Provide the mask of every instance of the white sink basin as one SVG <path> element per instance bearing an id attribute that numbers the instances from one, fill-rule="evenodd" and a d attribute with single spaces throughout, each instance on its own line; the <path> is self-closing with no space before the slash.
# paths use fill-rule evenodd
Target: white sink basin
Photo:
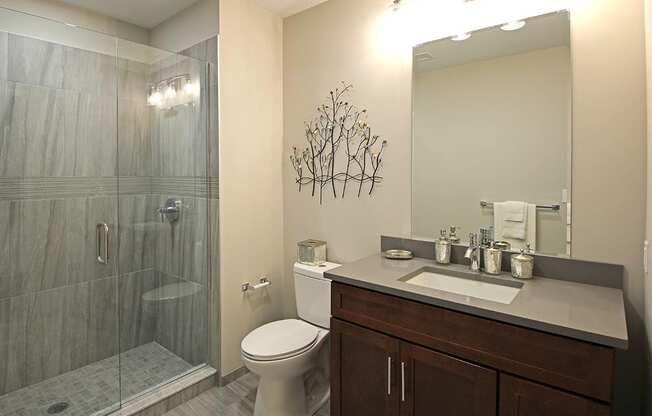
<path id="1" fill-rule="evenodd" d="M 406 283 L 452 293 L 505 304 L 510 304 L 519 293 L 521 287 L 513 287 L 508 284 L 500 284 L 488 282 L 489 279 L 480 276 L 476 279 L 456 277 L 442 274 L 431 271 L 423 271 L 413 277 L 403 280 Z M 514 282 L 518 285 L 520 283 Z"/>

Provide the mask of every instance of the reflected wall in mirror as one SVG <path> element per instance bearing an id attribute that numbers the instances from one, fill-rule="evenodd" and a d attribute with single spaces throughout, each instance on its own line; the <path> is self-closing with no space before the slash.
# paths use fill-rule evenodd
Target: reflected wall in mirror
<path id="1" fill-rule="evenodd" d="M 414 49 L 412 237 L 431 239 L 439 236 L 440 230 L 455 225 L 460 227 L 459 237 L 493 226 L 494 240 L 509 242 L 515 251 L 529 243 L 538 254 L 570 255 L 572 81 L 569 16 L 566 11 L 527 19 L 521 29 L 495 27 L 473 32 L 469 38 L 459 41 L 448 38 L 420 45 Z"/>

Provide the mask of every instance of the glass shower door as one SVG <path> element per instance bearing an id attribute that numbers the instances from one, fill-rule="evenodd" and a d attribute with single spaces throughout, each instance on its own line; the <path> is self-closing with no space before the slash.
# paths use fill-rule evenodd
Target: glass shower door
<path id="1" fill-rule="evenodd" d="M 208 347 L 208 265 L 209 251 L 208 210 L 209 205 L 207 130 L 208 123 L 207 64 L 202 61 L 123 40 L 118 40 L 118 122 L 119 230 L 120 368 L 122 398 L 123 402 L 170 382 L 206 364 Z"/>
<path id="2" fill-rule="evenodd" d="M 117 255 L 118 201 L 116 85 L 117 81 L 116 40 L 111 37 L 29 15 L 0 8 L 0 415 L 36 415 L 64 413 L 68 415 L 101 415 L 116 409 L 120 404 Z"/>

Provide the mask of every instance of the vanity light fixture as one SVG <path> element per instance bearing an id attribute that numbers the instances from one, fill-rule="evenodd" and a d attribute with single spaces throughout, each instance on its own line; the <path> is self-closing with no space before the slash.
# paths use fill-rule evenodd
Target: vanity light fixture
<path id="1" fill-rule="evenodd" d="M 199 95 L 199 86 L 193 82 L 189 74 L 185 74 L 165 79 L 153 84 L 148 87 L 147 102 L 149 106 L 156 107 L 163 109 L 169 109 L 183 105 L 193 105 L 195 100 Z"/>
<path id="2" fill-rule="evenodd" d="M 512 21 L 507 23 L 502 26 L 501 25 L 501 30 L 506 31 L 513 31 L 518 30 L 522 28 L 527 24 L 524 20 L 520 20 L 518 21 Z"/>
<path id="3" fill-rule="evenodd" d="M 460 33 L 455 36 L 451 37 L 451 40 L 456 41 L 463 41 L 468 39 L 471 37 L 471 33 L 467 32 L 462 32 L 464 33 Z"/>

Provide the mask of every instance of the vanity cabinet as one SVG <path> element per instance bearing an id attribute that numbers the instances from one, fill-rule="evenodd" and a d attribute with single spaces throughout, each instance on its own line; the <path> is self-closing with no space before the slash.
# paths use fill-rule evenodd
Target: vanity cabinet
<path id="1" fill-rule="evenodd" d="M 393 415 L 400 416 L 442 415 L 471 416 L 605 416 L 610 414 L 611 391 L 615 352 L 610 348 L 516 326 L 335 282 L 332 286 L 331 355 L 331 416 Z"/>

